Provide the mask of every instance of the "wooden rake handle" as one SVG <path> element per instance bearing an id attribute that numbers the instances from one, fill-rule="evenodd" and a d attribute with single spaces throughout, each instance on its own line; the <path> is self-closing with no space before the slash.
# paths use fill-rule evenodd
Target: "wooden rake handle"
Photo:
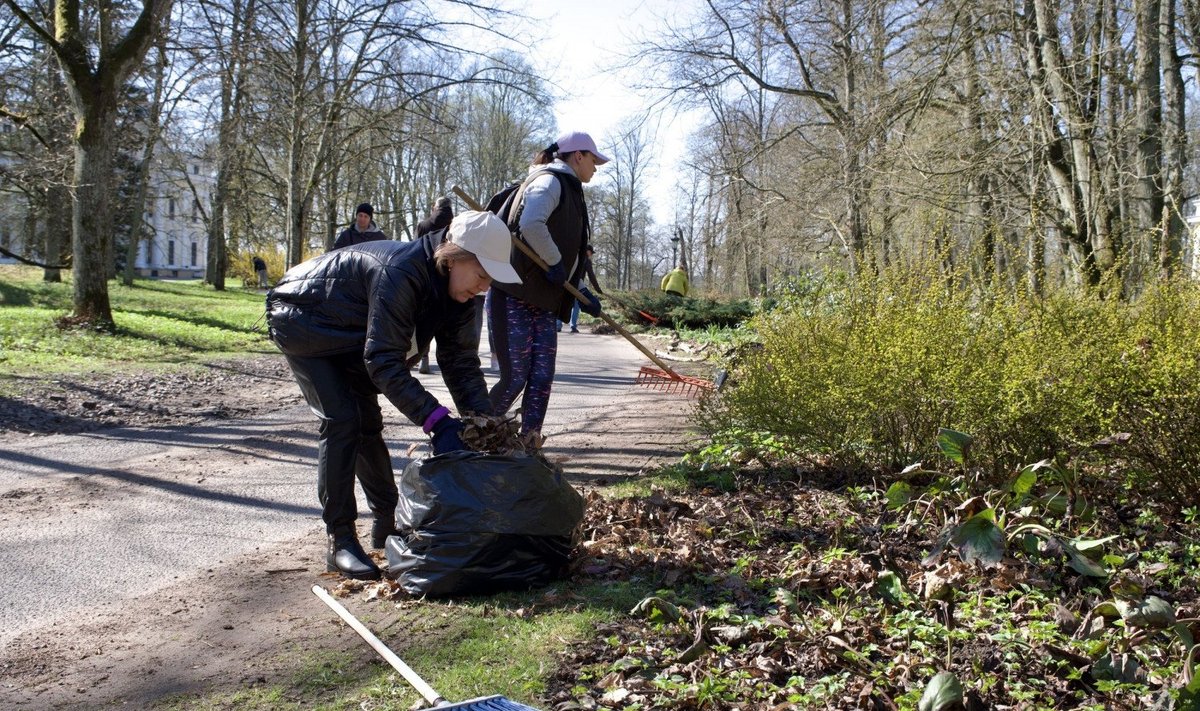
<path id="1" fill-rule="evenodd" d="M 330 595 L 325 589 L 315 584 L 311 589 L 314 594 L 331 609 L 395 669 L 431 704 L 438 706 L 447 705 L 446 700 L 430 686 L 356 618 Z"/>
<path id="2" fill-rule="evenodd" d="M 645 355 L 673 380 L 681 381 L 684 379 L 672 369 L 610 316 L 602 310 L 599 317 Z M 511 237 L 512 243 L 543 271 L 548 271 L 549 267 L 545 262 L 530 246 L 513 234 Z M 483 211 L 484 207 L 470 196 L 459 185 L 451 185 L 451 191 L 461 199 L 472 210 Z M 585 302 L 589 301 L 578 289 L 568 282 L 563 284 L 563 288 L 576 299 Z"/>

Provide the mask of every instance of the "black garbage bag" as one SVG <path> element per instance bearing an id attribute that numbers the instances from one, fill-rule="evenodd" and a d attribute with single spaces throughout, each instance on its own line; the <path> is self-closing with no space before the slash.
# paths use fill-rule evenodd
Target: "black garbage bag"
<path id="1" fill-rule="evenodd" d="M 389 537 L 386 546 L 388 571 L 410 595 L 438 596 L 488 593 L 508 589 L 523 589 L 545 584 L 565 574 L 571 552 L 579 538 L 584 508 L 583 498 L 562 476 L 539 459 L 528 455 L 505 456 L 463 451 L 412 461 L 405 469 L 398 484 L 400 496 L 395 522 L 401 535 Z"/>

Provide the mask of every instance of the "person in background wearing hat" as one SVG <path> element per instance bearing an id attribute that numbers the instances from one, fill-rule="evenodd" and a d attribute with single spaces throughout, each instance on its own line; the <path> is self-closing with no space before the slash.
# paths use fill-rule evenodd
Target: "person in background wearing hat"
<path id="1" fill-rule="evenodd" d="M 373 208 L 371 204 L 365 202 L 358 205 L 354 222 L 339 234 L 332 249 L 338 249 L 366 242 L 388 240 L 387 236 L 383 233 L 373 221 Z"/>
<path id="2" fill-rule="evenodd" d="M 379 579 L 382 573 L 364 551 L 357 537 L 354 481 L 357 474 L 373 514 L 372 545 L 381 549 L 394 531 L 398 495 L 391 459 L 381 434 L 383 422 L 377 396 L 382 392 L 399 411 L 430 436 L 434 455 L 462 449 L 462 423 L 410 374 L 408 355 L 412 341 L 424 347 L 436 336 L 438 363 L 458 413 L 488 412 L 491 406 L 477 353 L 474 332 L 474 296 L 488 289 L 493 281 L 520 282 L 510 262 L 510 231 L 499 218 L 488 212 L 466 212 L 451 222 L 445 242 L 440 231 L 413 242 L 375 241 L 328 252 L 290 269 L 267 296 L 269 337 L 283 353 L 310 408 L 318 418 L 317 490 L 329 539 L 327 569 L 356 579 Z"/>
<path id="3" fill-rule="evenodd" d="M 499 364 L 499 378 L 489 393 L 494 415 L 504 414 L 522 393 L 520 434 L 540 437 L 555 371 L 558 320 L 568 320 L 575 300 L 563 287 L 564 283 L 578 284 L 585 265 L 583 257 L 589 242 L 590 226 L 582 186 L 591 180 L 598 166 L 609 162 L 586 132 L 567 132 L 538 154 L 512 203 L 510 214 L 500 216 L 551 267 L 545 273 L 520 251 L 513 251 L 513 265 L 521 279 L 519 284 L 498 283 L 488 292 L 487 305 L 491 346 Z M 585 312 L 597 317 L 602 309 L 598 298 L 581 289 L 588 301 L 579 303 Z"/>

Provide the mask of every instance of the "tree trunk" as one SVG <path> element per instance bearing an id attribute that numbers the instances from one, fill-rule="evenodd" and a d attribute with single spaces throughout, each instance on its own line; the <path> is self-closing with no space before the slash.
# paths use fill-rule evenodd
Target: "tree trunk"
<path id="1" fill-rule="evenodd" d="M 1162 210 L 1161 167 L 1161 102 L 1159 28 L 1160 0 L 1136 0 L 1134 7 L 1136 18 L 1135 33 L 1134 86 L 1136 143 L 1135 148 L 1136 179 L 1134 188 L 1133 219 L 1140 241 L 1158 247 L 1159 267 L 1168 270 L 1166 245 L 1158 228 Z"/>
<path id="2" fill-rule="evenodd" d="M 150 98 L 149 112 L 146 121 L 146 137 L 140 162 L 138 168 L 137 185 L 131 209 L 131 228 L 126 253 L 126 261 L 123 276 L 123 285 L 133 286 L 136 269 L 135 265 L 144 226 L 145 207 L 154 155 L 161 132 L 161 119 L 164 84 L 167 62 L 165 43 L 158 44 L 158 60 L 155 64 L 153 93 Z"/>
<path id="3" fill-rule="evenodd" d="M 1176 47 L 1177 6 L 1175 0 L 1161 0 L 1161 13 L 1159 22 L 1162 82 L 1163 114 L 1161 127 L 1162 133 L 1162 213 L 1160 223 L 1162 250 L 1160 254 L 1160 269 L 1168 275 L 1182 266 L 1185 229 L 1182 213 L 1184 199 L 1184 170 L 1187 162 L 1185 98 L 1185 90 L 1182 75 L 1182 63 Z"/>
<path id="4" fill-rule="evenodd" d="M 247 71 L 245 48 L 247 37 L 254 24 L 256 0 L 248 0 L 244 6 L 240 0 L 234 0 L 230 5 L 228 52 L 228 63 L 220 78 L 220 113 L 215 168 L 216 172 L 214 189 L 211 198 L 210 218 L 207 228 L 207 257 L 205 281 L 217 291 L 225 291 L 225 279 L 228 266 L 227 243 L 228 208 L 239 148 L 238 141 Z"/>
<path id="5" fill-rule="evenodd" d="M 1116 256 L 1110 229 L 1110 209 L 1104 198 L 1103 172 L 1096 159 L 1094 151 L 1094 106 L 1084 102 L 1084 88 L 1076 83 L 1063 55 L 1057 21 L 1058 7 L 1049 0 L 1026 0 L 1026 36 L 1030 76 L 1034 86 L 1038 120 L 1046 145 L 1044 161 L 1053 185 L 1060 218 L 1053 221 L 1081 257 L 1078 266 L 1085 281 L 1093 285 L 1099 283 L 1101 275 L 1116 266 Z"/>
<path id="6" fill-rule="evenodd" d="M 107 279 L 112 258 L 112 237 L 113 220 L 111 198 L 113 191 L 113 148 L 115 144 L 116 96 L 101 93 L 88 99 L 86 106 L 76 109 L 85 115 L 77 121 L 77 140 L 75 149 L 74 194 L 72 225 L 73 238 L 73 273 L 74 320 L 100 330 L 110 331 L 115 328 L 108 294 Z"/>
<path id="7" fill-rule="evenodd" d="M 119 97 L 127 79 L 148 48 L 170 8 L 172 0 L 143 0 L 141 11 L 123 37 L 113 30 L 114 12 L 103 12 L 100 16 L 97 47 L 88 47 L 91 29 L 83 16 L 83 2 L 55 2 L 52 26 L 44 27 L 13 0 L 3 0 L 15 16 L 48 43 L 56 56 L 69 92 L 76 125 L 75 136 L 74 194 L 72 204 L 74 322 L 109 332 L 115 328 L 108 296 L 107 277 L 112 267 L 112 229 L 113 159 L 115 147 L 115 120 Z"/>
<path id="8" fill-rule="evenodd" d="M 46 213 L 44 241 L 44 257 L 47 264 L 65 264 L 70 251 L 71 242 L 70 238 L 71 232 L 70 212 L 60 207 L 59 209 L 48 209 Z M 46 190 L 46 205 L 63 206 L 70 204 L 70 196 L 67 187 L 57 183 Z M 61 269 L 46 268 L 43 273 L 43 281 L 57 283 L 62 282 Z"/>

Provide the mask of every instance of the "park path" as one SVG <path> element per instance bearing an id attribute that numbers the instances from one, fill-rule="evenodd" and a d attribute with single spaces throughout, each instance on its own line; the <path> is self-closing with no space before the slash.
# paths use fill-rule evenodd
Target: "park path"
<path id="1" fill-rule="evenodd" d="M 0 589 L 0 663 L 0 706 L 53 707 L 127 697 L 134 686 L 148 698 L 185 691 L 203 680 L 229 674 L 228 662 L 200 652 L 190 663 L 193 673 L 163 677 L 161 667 L 145 673 L 158 675 L 155 685 L 138 681 L 128 668 L 154 661 L 155 647 L 175 645 L 183 652 L 221 646 L 221 634 L 229 636 L 228 648 L 257 653 L 296 632 L 311 609 L 295 610 L 297 591 L 305 592 L 324 570 L 323 528 L 316 499 L 314 421 L 293 382 L 278 386 L 278 410 L 258 417 L 176 428 L 111 429 L 78 435 L 0 437 L 0 561 L 6 579 Z M 570 477 L 583 486 L 629 477 L 677 456 L 684 446 L 684 421 L 690 401 L 635 386 L 633 377 L 645 360 L 619 336 L 560 334 L 558 373 L 546 422 L 547 455 L 562 460 Z M 426 438 L 385 403 L 389 424 L 384 433 L 398 472 L 405 463 L 409 446 Z M 449 403 L 435 365 L 433 375 L 419 376 L 427 388 Z"/>

